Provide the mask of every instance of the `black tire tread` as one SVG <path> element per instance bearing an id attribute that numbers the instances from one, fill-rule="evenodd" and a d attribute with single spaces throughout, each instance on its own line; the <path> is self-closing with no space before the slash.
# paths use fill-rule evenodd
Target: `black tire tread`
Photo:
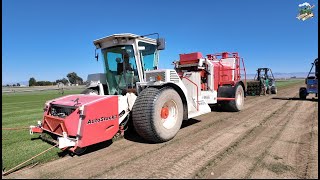
<path id="1" fill-rule="evenodd" d="M 142 91 L 137 99 L 134 104 L 132 111 L 133 119 L 133 124 L 136 131 L 139 135 L 148 141 L 155 142 L 163 142 L 164 140 L 159 137 L 155 131 L 153 126 L 151 122 L 150 121 L 150 117 L 151 119 L 154 109 L 154 103 L 161 91 L 159 89 L 153 88 L 147 88 Z"/>
<path id="2" fill-rule="evenodd" d="M 235 100 L 231 100 L 233 101 L 230 101 L 223 103 L 223 107 L 225 107 L 223 109 L 227 111 L 234 112 L 238 112 L 239 110 L 236 105 L 236 101 Z M 235 94 L 238 87 L 239 86 L 243 87 L 242 86 L 238 84 L 234 89 L 234 92 Z M 235 95 L 234 96 L 235 98 Z"/>
<path id="3" fill-rule="evenodd" d="M 299 98 L 302 99 L 306 99 L 306 95 L 307 96 L 305 91 L 307 91 L 306 88 L 302 87 L 299 89 Z"/>

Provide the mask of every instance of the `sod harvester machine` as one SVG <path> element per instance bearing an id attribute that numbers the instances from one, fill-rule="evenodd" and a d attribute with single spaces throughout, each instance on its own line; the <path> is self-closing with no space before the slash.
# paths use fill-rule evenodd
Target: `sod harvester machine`
<path id="1" fill-rule="evenodd" d="M 248 81 L 247 84 L 247 95 L 260 95 L 271 94 L 275 94 L 277 93 L 277 89 L 275 79 L 272 72 L 270 68 L 258 68 L 255 76 L 253 81 Z"/>
<path id="2" fill-rule="evenodd" d="M 54 143 L 62 150 L 68 150 L 77 154 L 82 152 L 88 146 L 111 139 L 116 136 L 124 133 L 124 129 L 130 124 L 129 119 L 137 133 L 149 142 L 164 142 L 174 138 L 181 126 L 183 120 L 211 112 L 210 105 L 218 103 L 228 111 L 240 111 L 244 106 L 246 83 L 240 76 L 240 71 L 245 71 L 243 59 L 239 57 L 238 53 L 225 53 L 209 54 L 204 58 L 200 52 L 185 54 L 180 54 L 180 59 L 174 62 L 174 69 L 158 69 L 159 51 L 165 49 L 165 42 L 163 38 L 152 39 L 145 36 L 140 36 L 132 34 L 116 34 L 93 41 L 95 47 L 101 50 L 101 54 L 104 60 L 105 73 L 93 74 L 88 76 L 89 83 L 86 90 L 81 94 L 69 95 L 47 101 L 44 106 L 43 121 L 39 121 L 37 126 L 30 126 L 30 133 L 40 133 L 42 138 Z M 243 67 L 240 68 L 240 61 Z M 97 61 L 99 56 L 96 54 Z"/>

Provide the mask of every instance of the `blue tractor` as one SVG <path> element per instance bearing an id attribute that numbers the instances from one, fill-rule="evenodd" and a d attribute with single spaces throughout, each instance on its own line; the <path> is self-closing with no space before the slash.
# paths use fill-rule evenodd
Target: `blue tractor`
<path id="1" fill-rule="evenodd" d="M 306 87 L 301 87 L 299 90 L 299 95 L 300 99 L 306 99 L 306 97 L 310 94 L 315 94 L 316 98 L 318 95 L 318 57 L 312 64 L 312 66 L 310 70 L 306 79 L 305 80 Z M 312 73 L 313 67 L 315 67 L 315 71 L 313 72 Z"/>

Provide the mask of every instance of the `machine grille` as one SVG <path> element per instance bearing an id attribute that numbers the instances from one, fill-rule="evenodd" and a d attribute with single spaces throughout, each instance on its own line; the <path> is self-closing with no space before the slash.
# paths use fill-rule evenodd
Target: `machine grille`
<path id="1" fill-rule="evenodd" d="M 72 107 L 60 105 L 53 104 L 50 109 L 50 115 L 52 116 L 56 116 L 61 118 L 65 118 L 71 114 L 77 107 Z"/>
<path id="2" fill-rule="evenodd" d="M 179 83 L 179 79 L 180 79 L 176 72 L 172 70 L 171 72 L 170 70 L 170 81 L 174 82 L 175 83 Z"/>

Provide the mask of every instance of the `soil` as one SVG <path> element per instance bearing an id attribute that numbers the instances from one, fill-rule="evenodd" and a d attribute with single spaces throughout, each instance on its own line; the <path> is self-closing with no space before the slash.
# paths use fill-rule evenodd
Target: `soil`
<path id="1" fill-rule="evenodd" d="M 279 89 L 277 95 L 255 96 L 246 96 L 244 109 L 239 112 L 223 112 L 213 106 L 213 112 L 185 121 L 175 138 L 165 143 L 151 144 L 146 142 L 135 133 L 128 131 L 123 138 L 113 142 L 108 141 L 88 148 L 85 154 L 78 156 L 71 156 L 67 155 L 60 159 L 47 163 L 38 165 L 32 168 L 25 168 L 10 174 L 3 178 L 106 178 L 225 178 L 309 178 L 318 179 L 318 98 L 314 98 L 314 95 L 309 95 L 306 100 L 298 100 L 299 84 L 290 87 Z"/>

